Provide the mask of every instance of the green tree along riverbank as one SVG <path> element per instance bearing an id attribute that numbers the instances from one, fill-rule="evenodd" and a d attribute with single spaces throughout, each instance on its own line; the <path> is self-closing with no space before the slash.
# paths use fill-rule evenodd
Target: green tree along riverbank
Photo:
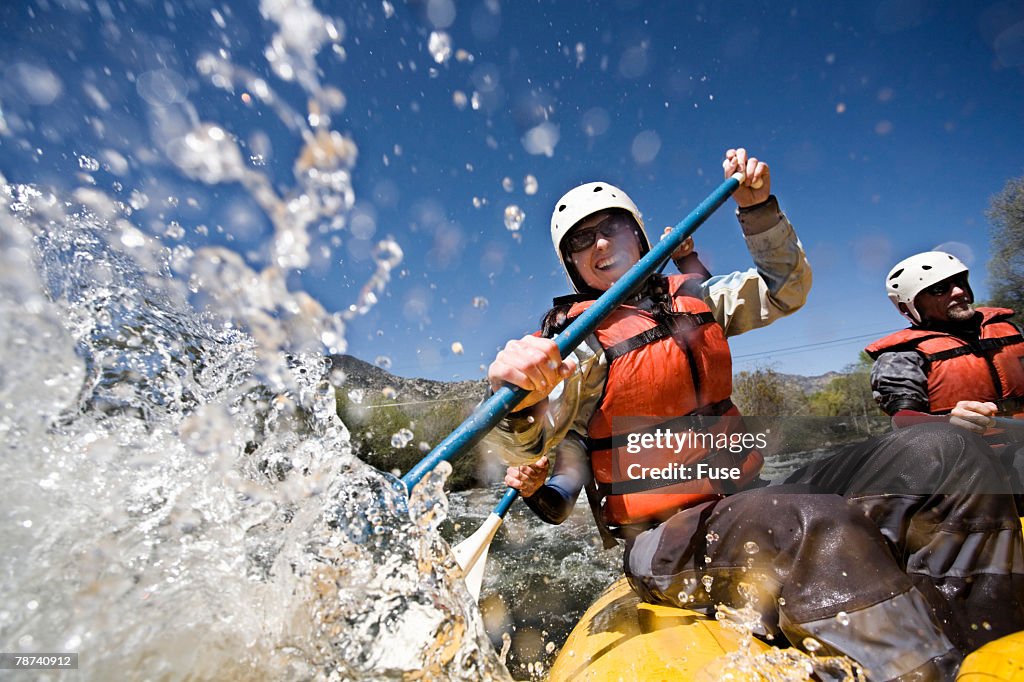
<path id="1" fill-rule="evenodd" d="M 400 399 L 388 398 L 383 395 L 366 396 L 357 404 L 344 389 L 337 391 L 338 414 L 350 431 L 354 452 L 362 460 L 381 470 L 400 475 L 404 474 L 465 419 L 476 405 L 477 400 L 446 399 L 424 404 L 403 405 Z M 487 461 L 478 445 L 467 455 L 452 461 L 453 471 L 448 481 L 450 489 L 459 490 L 476 487 L 487 482 Z"/>
<path id="2" fill-rule="evenodd" d="M 338 414 L 349 429 L 355 455 L 376 468 L 400 475 L 405 473 L 466 418 L 485 395 L 487 385 L 483 380 L 454 382 L 446 382 L 398 377 L 383 369 L 349 356 L 332 356 L 335 381 Z M 448 481 L 450 490 L 463 490 L 499 480 L 504 470 L 482 452 L 482 446 L 478 445 L 466 455 L 451 462 L 453 471 Z"/>
<path id="3" fill-rule="evenodd" d="M 338 413 L 350 431 L 355 454 L 376 468 L 401 475 L 407 471 L 465 419 L 486 394 L 486 381 L 444 382 L 397 377 L 380 368 L 348 356 L 333 356 L 334 367 L 345 376 L 343 382 L 336 386 Z M 888 422 L 871 397 L 869 378 L 871 361 L 863 352 L 857 361 L 839 371 L 815 377 L 782 374 L 769 367 L 741 372 L 734 377 L 733 399 L 744 414 L 768 417 L 847 417 L 856 430 L 876 430 L 878 424 Z M 455 491 L 500 481 L 505 469 L 477 445 L 469 454 L 454 461 L 449 487 Z M 820 447 L 821 432 L 809 430 L 805 438 L 791 434 L 809 448 Z"/>
<path id="4" fill-rule="evenodd" d="M 988 266 L 990 294 L 988 305 L 1012 308 L 1017 312 L 1015 318 L 1018 324 L 1024 323 L 1024 175 L 1008 181 L 1002 190 L 991 197 L 987 216 L 990 222 L 991 256 Z"/>

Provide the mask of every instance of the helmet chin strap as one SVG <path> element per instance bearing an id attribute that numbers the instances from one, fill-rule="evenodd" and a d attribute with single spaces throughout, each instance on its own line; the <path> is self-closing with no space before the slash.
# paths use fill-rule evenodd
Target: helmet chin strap
<path id="1" fill-rule="evenodd" d="M 919 316 L 915 316 L 911 311 L 909 307 L 903 302 L 899 302 L 897 306 L 900 312 L 914 323 L 918 324 L 922 322 L 919 318 Z"/>

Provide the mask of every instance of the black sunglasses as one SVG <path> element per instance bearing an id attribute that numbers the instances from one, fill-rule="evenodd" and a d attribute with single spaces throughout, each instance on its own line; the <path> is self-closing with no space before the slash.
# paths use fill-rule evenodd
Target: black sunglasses
<path id="1" fill-rule="evenodd" d="M 964 275 L 959 275 L 947 279 L 932 285 L 924 289 L 923 292 L 932 296 L 941 296 L 946 294 L 951 290 L 954 285 L 966 291 L 968 286 L 968 278 Z"/>
<path id="2" fill-rule="evenodd" d="M 613 214 L 596 225 L 571 231 L 565 238 L 565 246 L 570 253 L 576 253 L 587 249 L 597 241 L 598 233 L 607 238 L 617 237 L 628 230 L 633 230 L 637 223 L 629 214 Z"/>

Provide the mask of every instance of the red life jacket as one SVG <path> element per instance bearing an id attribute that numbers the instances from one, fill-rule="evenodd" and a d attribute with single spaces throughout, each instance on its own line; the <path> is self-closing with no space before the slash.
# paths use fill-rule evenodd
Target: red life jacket
<path id="1" fill-rule="evenodd" d="M 652 313 L 630 305 L 619 306 L 600 326 L 595 333 L 610 366 L 603 396 L 588 425 L 588 445 L 603 518 L 608 525 L 617 526 L 663 520 L 682 509 L 734 492 L 756 478 L 764 461 L 759 452 L 748 447 L 739 452 L 702 448 L 644 448 L 638 453 L 628 453 L 626 436 L 642 427 L 671 426 L 671 419 L 687 415 L 719 415 L 739 417 L 739 411 L 730 401 L 732 385 L 730 350 L 722 329 L 703 300 L 681 292 L 687 279 L 703 279 L 700 275 L 668 277 L 672 315 L 661 316 L 661 321 Z M 650 469 L 686 465 L 694 476 L 699 461 L 717 470 L 739 468 L 738 479 L 715 479 L 705 476 L 679 482 L 642 478 L 628 474 L 631 463 Z M 711 428 L 720 437 L 724 431 L 738 432 L 738 419 L 726 419 Z M 583 313 L 594 301 L 574 303 L 567 316 L 571 319 Z"/>
<path id="2" fill-rule="evenodd" d="M 982 319 L 979 340 L 971 342 L 944 332 L 915 327 L 908 328 L 877 341 L 864 349 L 873 359 L 885 352 L 914 350 L 924 356 L 927 364 L 929 411 L 934 414 L 950 412 L 960 400 L 975 400 L 995 403 L 1002 414 L 1024 416 L 1024 335 L 1009 319 L 1014 314 L 1011 309 L 978 307 Z"/>

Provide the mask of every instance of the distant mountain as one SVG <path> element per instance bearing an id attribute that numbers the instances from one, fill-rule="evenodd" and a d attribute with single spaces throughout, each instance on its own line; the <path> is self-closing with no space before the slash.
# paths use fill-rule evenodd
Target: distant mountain
<path id="1" fill-rule="evenodd" d="M 334 368 L 340 368 L 346 376 L 345 383 L 338 388 L 361 388 L 365 391 L 382 392 L 391 387 L 396 393 L 395 399 L 401 402 L 420 400 L 434 400 L 442 398 L 462 398 L 479 400 L 485 395 L 487 386 L 486 379 L 449 382 L 417 378 L 411 379 L 396 376 L 379 367 L 348 355 L 333 355 L 332 359 Z M 824 389 L 828 383 L 843 374 L 834 371 L 815 376 L 807 376 L 792 374 L 777 374 L 786 383 L 809 395 Z"/>
<path id="2" fill-rule="evenodd" d="M 807 376 L 792 374 L 777 374 L 785 383 L 796 387 L 806 395 L 810 395 L 822 390 L 834 379 L 844 375 L 839 372 L 832 371 L 816 376 Z"/>

